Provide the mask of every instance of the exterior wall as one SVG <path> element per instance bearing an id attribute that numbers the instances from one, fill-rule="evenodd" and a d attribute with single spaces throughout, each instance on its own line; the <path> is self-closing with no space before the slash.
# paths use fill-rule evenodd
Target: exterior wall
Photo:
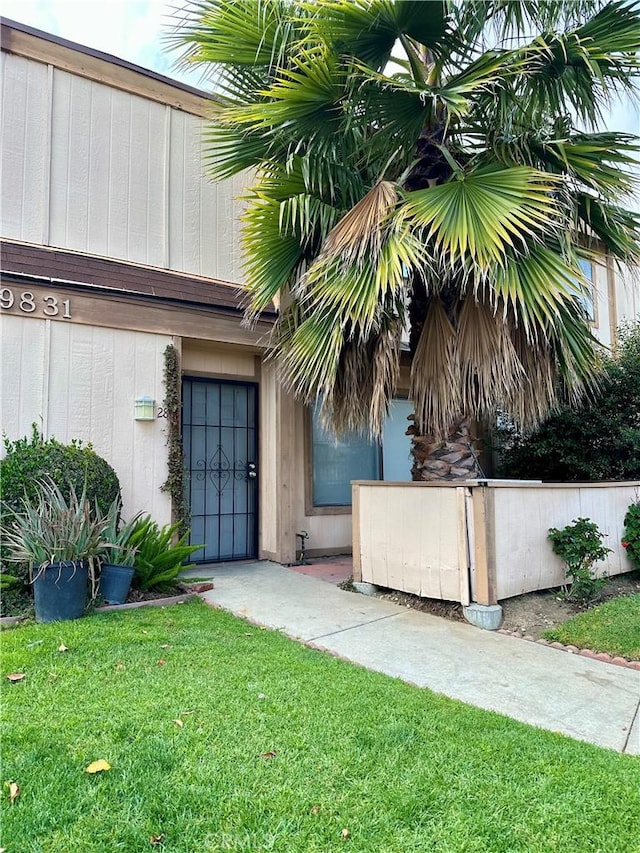
<path id="1" fill-rule="evenodd" d="M 281 559 L 278 538 L 278 506 L 278 479 L 279 459 L 276 450 L 278 443 L 278 413 L 277 409 L 278 391 L 277 377 L 274 365 L 270 363 L 261 365 L 260 411 L 260 490 L 259 494 L 260 506 L 260 555 L 275 560 Z"/>
<path id="2" fill-rule="evenodd" d="M 621 268 L 610 258 L 603 258 L 602 263 L 593 263 L 594 306 L 595 316 L 592 328 L 595 335 L 606 347 L 611 348 L 615 345 L 618 327 L 623 322 L 640 318 L 640 281 L 637 275 L 633 275 L 628 268 Z"/>
<path id="3" fill-rule="evenodd" d="M 632 274 L 628 268 L 622 271 L 614 269 L 613 264 L 611 276 L 614 283 L 612 313 L 618 324 L 626 321 L 640 318 L 640 273 Z"/>
<path id="4" fill-rule="evenodd" d="M 46 245 L 235 282 L 242 281 L 237 218 L 241 208 L 235 199 L 246 183 L 242 176 L 217 184 L 206 179 L 202 134 L 206 121 L 200 116 L 31 59 L 3 52 L 1 57 L 3 111 L 0 131 L 3 202 L 0 218 L 0 231 L 5 238 Z"/>
<path id="5" fill-rule="evenodd" d="M 140 510 L 148 511 L 161 525 L 171 520 L 170 498 L 159 489 L 167 477 L 164 421 L 136 422 L 133 418 L 133 404 L 136 396 L 146 394 L 158 401 L 163 399 L 163 351 L 172 338 L 162 334 L 94 327 L 41 318 L 23 317 L 3 313 L 0 317 L 0 335 L 3 355 L 0 376 L 0 405 L 3 432 L 12 438 L 31 434 L 31 423 L 36 423 L 46 437 L 52 436 L 65 443 L 77 438 L 92 443 L 95 450 L 113 466 L 121 481 L 125 516 Z"/>

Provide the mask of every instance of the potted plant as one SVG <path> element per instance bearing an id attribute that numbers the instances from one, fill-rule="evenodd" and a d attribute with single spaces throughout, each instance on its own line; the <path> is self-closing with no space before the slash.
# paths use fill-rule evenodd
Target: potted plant
<path id="1" fill-rule="evenodd" d="M 103 532 L 105 547 L 101 559 L 101 564 L 98 591 L 99 596 L 108 604 L 123 604 L 126 600 L 134 574 L 134 566 L 137 550 L 137 546 L 131 541 L 132 535 L 138 529 L 139 513 L 128 523 L 120 524 L 122 507 L 120 499 L 116 498 L 110 506 L 105 517 L 106 525 Z"/>
<path id="2" fill-rule="evenodd" d="M 48 479 L 38 484 L 36 498 L 24 497 L 21 509 L 3 512 L 2 537 L 10 563 L 29 563 L 34 592 L 36 621 L 45 622 L 78 618 L 84 614 L 87 604 L 89 578 L 94 588 L 94 565 L 105 546 L 103 535 L 107 520 L 92 512 L 84 491 L 79 498 L 76 493 L 72 487 L 68 501 L 53 481 Z"/>

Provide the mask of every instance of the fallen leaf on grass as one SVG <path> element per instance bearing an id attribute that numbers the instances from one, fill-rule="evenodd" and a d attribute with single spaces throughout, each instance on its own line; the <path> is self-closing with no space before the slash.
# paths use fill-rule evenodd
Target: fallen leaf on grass
<path id="1" fill-rule="evenodd" d="M 168 644 L 161 644 L 160 647 L 162 649 L 169 649 L 170 647 L 170 645 Z"/>
<path id="2" fill-rule="evenodd" d="M 15 782 L 11 781 L 8 781 L 3 784 L 9 789 L 9 796 L 10 804 L 12 805 L 16 799 L 20 796 L 21 792 L 19 785 Z"/>
<path id="3" fill-rule="evenodd" d="M 267 698 L 266 697 L 265 694 L 261 693 L 259 693 L 257 697 L 259 700 L 263 700 Z"/>
<path id="4" fill-rule="evenodd" d="M 27 676 L 23 673 L 11 673 L 6 675 L 6 677 L 10 682 L 14 683 L 22 680 Z"/>
<path id="5" fill-rule="evenodd" d="M 161 658 L 161 659 L 158 660 L 157 663 L 158 666 L 162 666 L 166 664 L 167 662 L 166 660 Z"/>
<path id="6" fill-rule="evenodd" d="M 343 839 L 347 839 L 350 835 L 350 831 L 346 828 L 343 828 L 341 831 L 341 836 Z"/>
<path id="7" fill-rule="evenodd" d="M 61 653 L 65 652 L 69 650 L 64 643 L 60 643 L 62 644 L 58 647 L 57 651 Z"/>
<path id="8" fill-rule="evenodd" d="M 118 671 L 123 671 L 126 669 L 125 665 L 121 662 L 120 662 L 116 665 L 115 670 Z"/>
<path id="9" fill-rule="evenodd" d="M 275 757 L 277 753 L 276 750 L 271 750 L 263 754 L 260 756 L 264 759 L 270 759 Z"/>
<path id="10" fill-rule="evenodd" d="M 152 845 L 156 845 L 160 844 L 164 841 L 165 837 L 165 834 L 152 834 L 150 837 L 150 842 Z"/>
<path id="11" fill-rule="evenodd" d="M 310 809 L 311 814 L 318 814 L 320 809 L 321 808 L 317 805 L 315 805 Z"/>
<path id="12" fill-rule="evenodd" d="M 184 726 L 184 722 L 180 719 L 178 718 L 171 721 L 181 728 Z"/>
<path id="13" fill-rule="evenodd" d="M 101 759 L 91 763 L 85 768 L 85 772 L 89 774 L 93 774 L 104 771 L 107 771 L 111 769 L 111 766 L 105 760 Z"/>

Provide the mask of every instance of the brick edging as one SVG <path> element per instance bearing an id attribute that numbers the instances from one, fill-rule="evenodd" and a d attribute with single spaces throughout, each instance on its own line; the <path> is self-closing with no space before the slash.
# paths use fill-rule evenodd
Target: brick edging
<path id="1" fill-rule="evenodd" d="M 507 629 L 501 628 L 496 633 L 521 639 L 541 645 L 578 655 L 586 658 L 640 671 L 640 660 L 629 660 L 620 656 L 613 656 L 605 652 L 597 652 L 589 648 L 581 649 L 573 645 L 565 645 L 555 641 L 551 642 L 543 638 L 536 639 L 529 635 L 523 635 L 518 631 L 512 631 Z"/>

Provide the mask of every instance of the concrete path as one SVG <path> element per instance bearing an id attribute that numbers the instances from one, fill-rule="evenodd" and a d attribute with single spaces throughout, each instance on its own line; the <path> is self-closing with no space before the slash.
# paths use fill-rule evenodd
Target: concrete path
<path id="1" fill-rule="evenodd" d="M 640 673 L 504 635 L 497 634 L 402 607 L 386 601 L 344 591 L 320 580 L 293 571 L 268 561 L 198 566 L 182 576 L 212 577 L 216 588 L 200 595 L 206 601 L 256 623 L 279 630 L 292 637 L 336 653 L 350 661 L 481 708 L 493 710 L 526 723 L 629 754 L 640 755 Z"/>

